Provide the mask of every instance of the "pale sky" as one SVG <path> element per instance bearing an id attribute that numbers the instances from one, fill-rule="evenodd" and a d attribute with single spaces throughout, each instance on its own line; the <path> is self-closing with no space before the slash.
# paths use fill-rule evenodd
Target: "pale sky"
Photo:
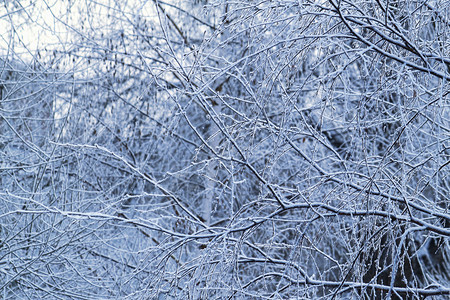
<path id="1" fill-rule="evenodd" d="M 50 0 L 32 0 L 30 1 L 12 1 L 5 5 L 0 6 L 0 50 L 2 55 L 13 52 L 21 55 L 22 58 L 30 58 L 35 54 L 37 49 L 45 49 L 49 50 L 58 49 L 62 46 L 72 44 L 75 36 L 81 37 L 82 32 L 106 32 L 116 29 L 121 26 L 121 21 L 134 21 L 135 16 L 154 16 L 154 4 L 150 1 L 120 1 L 110 0 L 88 1 Z M 110 28 L 116 24 L 116 28 Z"/>

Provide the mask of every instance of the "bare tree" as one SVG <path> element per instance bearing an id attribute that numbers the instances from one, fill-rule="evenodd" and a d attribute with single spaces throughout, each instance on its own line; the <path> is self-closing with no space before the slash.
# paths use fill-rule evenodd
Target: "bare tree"
<path id="1" fill-rule="evenodd" d="M 0 59 L 0 183 L 0 288 L 3 298 L 58 298 L 261 299 L 443 299 L 450 294 L 449 131 L 450 59 L 448 1 L 158 1 L 106 1 L 6 2 L 0 13 L 10 32 L 1 32 L 5 49 Z M 34 43 L 29 33 L 49 42 Z"/>

